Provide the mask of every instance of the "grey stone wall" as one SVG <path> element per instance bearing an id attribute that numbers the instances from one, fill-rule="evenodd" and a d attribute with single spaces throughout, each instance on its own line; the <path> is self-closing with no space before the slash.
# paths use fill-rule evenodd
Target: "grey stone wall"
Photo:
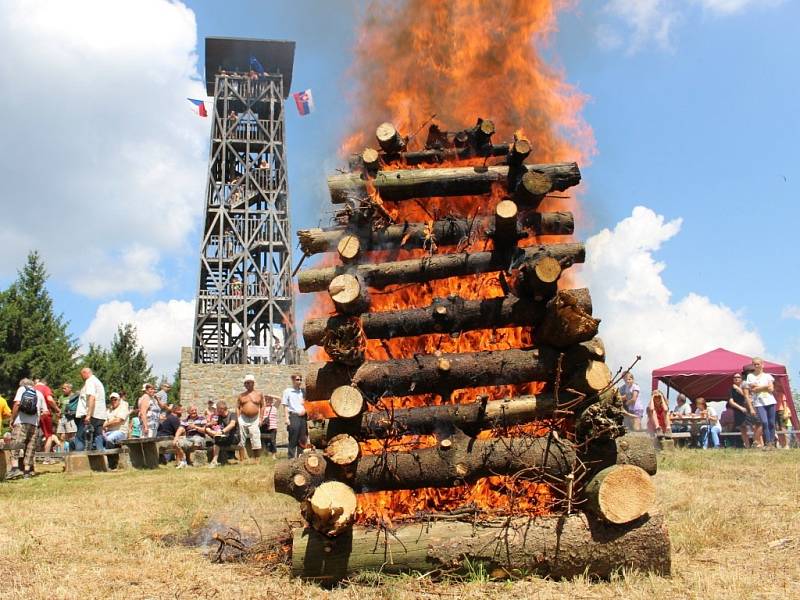
<path id="1" fill-rule="evenodd" d="M 298 372 L 305 377 L 305 365 L 276 365 L 272 364 L 254 365 L 208 364 L 195 364 L 192 359 L 192 347 L 182 347 L 181 352 L 181 378 L 180 399 L 183 406 L 194 404 L 203 409 L 210 398 L 216 401 L 225 400 L 229 407 L 235 408 L 238 394 L 244 391 L 243 379 L 246 374 L 252 373 L 256 379 L 256 389 L 266 393 L 280 397 L 284 389 L 291 385 L 290 377 L 292 373 Z M 285 416 L 282 407 L 279 416 L 278 443 L 286 443 Z"/>

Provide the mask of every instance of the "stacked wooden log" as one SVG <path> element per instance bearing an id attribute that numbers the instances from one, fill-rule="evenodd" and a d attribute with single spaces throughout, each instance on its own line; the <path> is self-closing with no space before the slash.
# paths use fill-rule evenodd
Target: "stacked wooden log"
<path id="1" fill-rule="evenodd" d="M 669 539 L 661 517 L 648 515 L 654 499 L 655 454 L 648 438 L 623 435 L 620 409 L 588 291 L 558 285 L 566 269 L 585 260 L 584 245 L 568 241 L 541 243 L 539 237 L 572 235 L 575 220 L 570 212 L 542 212 L 537 209 L 546 195 L 578 185 L 581 173 L 575 163 L 525 164 L 532 147 L 525 138 L 493 144 L 494 124 L 480 118 L 474 127 L 450 134 L 432 125 L 424 150 L 409 151 L 407 139 L 388 122 L 376 130 L 377 148 L 368 148 L 350 160 L 351 171 L 327 178 L 333 204 L 344 205 L 334 227 L 299 231 L 301 247 L 306 254 L 337 253 L 338 265 L 300 271 L 298 278 L 300 292 L 328 292 L 335 314 L 305 321 L 303 335 L 307 346 L 322 346 L 331 360 L 308 365 L 306 400 L 326 403 L 333 415 L 313 439 L 317 448 L 275 466 L 275 489 L 299 499 L 308 526 L 294 536 L 293 573 L 308 578 L 334 580 L 361 569 L 455 569 L 466 560 L 485 561 L 510 573 L 523 570 L 560 577 L 586 573 L 603 577 L 618 569 L 631 567 L 663 574 L 669 572 Z M 471 525 L 437 521 L 437 514 L 425 515 L 426 525 L 404 522 L 375 542 L 375 532 L 357 521 L 360 493 L 471 485 L 487 477 L 505 477 L 520 481 L 546 483 L 553 492 L 548 517 L 511 513 L 498 526 L 490 514 L 470 516 Z M 531 332 L 532 346 L 500 350 L 421 354 L 375 361 L 366 358 L 369 341 L 507 328 L 520 326 Z M 381 311 L 373 309 L 372 295 L 392 285 L 426 285 L 436 280 L 487 273 L 497 274 L 504 296 L 481 299 L 446 296 L 423 306 Z M 390 205 L 413 200 L 422 205 L 435 195 L 440 209 L 448 197 L 481 196 L 479 215 L 446 214 L 427 222 L 396 222 Z M 543 393 L 497 398 L 481 395 L 468 404 L 456 404 L 454 391 L 481 387 L 526 385 L 535 382 L 545 385 Z M 365 441 L 396 439 L 421 435 L 428 443 L 398 451 L 365 452 Z M 437 395 L 442 403 L 398 409 L 386 398 Z M 386 261 L 386 250 L 421 250 L 424 257 Z M 482 240 L 481 251 L 462 251 Z"/>

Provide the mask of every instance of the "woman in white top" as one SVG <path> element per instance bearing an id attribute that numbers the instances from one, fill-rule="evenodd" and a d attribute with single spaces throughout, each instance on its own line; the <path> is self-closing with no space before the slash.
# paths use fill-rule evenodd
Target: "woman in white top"
<path id="1" fill-rule="evenodd" d="M 770 374 L 763 372 L 763 360 L 760 356 L 752 358 L 753 372 L 747 375 L 746 381 L 752 403 L 757 412 L 763 427 L 763 435 L 765 445 L 774 447 L 775 438 L 776 400 L 773 394 L 774 390 L 774 378 Z"/>

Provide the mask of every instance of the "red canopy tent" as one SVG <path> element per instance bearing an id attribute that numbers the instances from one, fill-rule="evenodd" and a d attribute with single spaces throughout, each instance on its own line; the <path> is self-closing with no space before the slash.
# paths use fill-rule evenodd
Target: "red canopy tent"
<path id="1" fill-rule="evenodd" d="M 741 373 L 743 367 L 751 363 L 752 357 L 732 352 L 722 348 L 718 348 L 704 354 L 652 371 L 652 389 L 656 389 L 659 381 L 692 399 L 703 397 L 708 401 L 728 401 L 733 373 Z M 764 370 L 775 378 L 775 396 L 779 403 L 785 402 L 789 404 L 794 430 L 799 430 L 797 410 L 793 400 L 789 378 L 785 366 L 764 360 Z"/>

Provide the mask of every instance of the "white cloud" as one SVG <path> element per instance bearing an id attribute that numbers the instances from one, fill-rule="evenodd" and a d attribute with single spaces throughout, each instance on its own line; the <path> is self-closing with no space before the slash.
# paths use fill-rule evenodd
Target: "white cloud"
<path id="1" fill-rule="evenodd" d="M 84 350 L 91 343 L 109 346 L 119 326 L 125 323 L 131 323 L 136 326 L 139 341 L 153 367 L 153 373 L 157 376 L 166 375 L 170 378 L 177 367 L 180 357 L 180 348 L 191 344 L 194 319 L 194 301 L 180 300 L 159 301 L 146 308 L 135 309 L 131 303 L 114 300 L 99 306 L 92 321 L 80 338 Z"/>
<path id="2" fill-rule="evenodd" d="M 796 319 L 800 320 L 800 306 L 796 305 L 788 305 L 783 307 L 781 315 L 783 319 Z"/>
<path id="3" fill-rule="evenodd" d="M 604 22 L 598 25 L 595 30 L 597 42 L 601 47 L 609 49 L 622 45 L 622 35 L 617 27 L 620 25 L 629 32 L 628 50 L 633 52 L 650 43 L 666 49 L 670 48 L 672 35 L 675 25 L 689 15 L 693 7 L 699 7 L 704 13 L 714 16 L 725 16 L 737 14 L 749 9 L 771 7 L 781 4 L 785 0 L 607 0 L 603 10 L 611 19 L 613 23 Z"/>
<path id="4" fill-rule="evenodd" d="M 600 334 L 606 345 L 611 370 L 630 365 L 638 354 L 643 358 L 633 370 L 645 390 L 649 385 L 652 370 L 720 347 L 750 355 L 764 353 L 764 345 L 758 333 L 747 325 L 741 314 L 721 304 L 714 303 L 708 298 L 692 292 L 674 302 L 661 276 L 665 264 L 654 259 L 653 253 L 681 230 L 681 218 L 669 221 L 646 207 L 637 206 L 629 217 L 618 223 L 613 230 L 605 229 L 586 240 L 587 259 L 579 277 L 591 290 L 595 315 L 602 319 Z"/>
<path id="5" fill-rule="evenodd" d="M 185 97 L 204 98 L 205 91 L 197 76 L 195 15 L 181 3 L 162 0 L 40 0 L 34 3 L 18 0 L 0 2 L 0 55 L 9 58 L 0 62 L 0 78 L 6 84 L 0 98 L 0 118 L 5 142 L 0 147 L 0 174 L 4 187 L 0 202 L 3 218 L 0 224 L 0 277 L 10 275 L 23 261 L 28 249 L 39 248 L 54 279 L 67 280 L 75 291 L 91 296 L 118 294 L 137 289 L 151 291 L 163 285 L 156 269 L 161 255 L 182 249 L 202 209 L 208 121 L 194 116 Z"/>

